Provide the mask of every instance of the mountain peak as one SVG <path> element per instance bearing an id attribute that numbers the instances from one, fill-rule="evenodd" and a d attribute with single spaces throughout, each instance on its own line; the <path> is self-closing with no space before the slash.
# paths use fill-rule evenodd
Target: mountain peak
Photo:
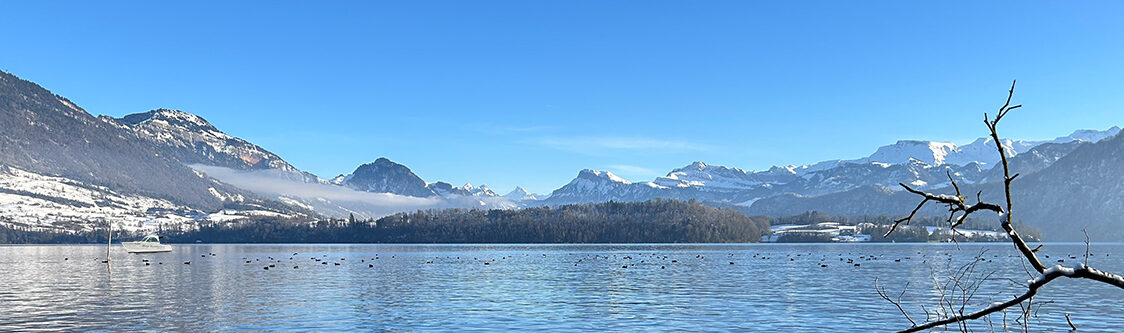
<path id="1" fill-rule="evenodd" d="M 342 185 L 361 191 L 398 194 L 419 197 L 427 197 L 435 195 L 434 191 L 419 177 L 404 165 L 392 161 L 384 157 L 381 157 L 372 162 L 361 165 L 349 176 L 343 181 Z"/>
<path id="2" fill-rule="evenodd" d="M 1061 143 L 1070 141 L 1097 142 L 1116 135 L 1120 132 L 1121 128 L 1117 126 L 1113 126 L 1103 131 L 1087 129 L 1076 130 L 1068 136 L 1056 138 L 1050 142 Z"/>
<path id="3" fill-rule="evenodd" d="M 517 185 L 512 191 L 505 195 L 503 197 L 509 200 L 516 201 L 516 202 L 523 201 L 536 200 L 538 199 L 536 195 L 531 193 L 524 188 Z"/>
<path id="4" fill-rule="evenodd" d="M 173 126 L 197 128 L 215 129 L 215 127 L 203 118 L 197 115 L 178 110 L 160 108 L 141 113 L 130 114 L 115 120 L 128 125 L 136 125 L 148 122 L 157 121 L 163 121 Z"/>
<path id="5" fill-rule="evenodd" d="M 926 141 L 916 140 L 899 140 L 895 144 L 879 147 L 876 152 L 862 162 L 878 162 L 894 164 L 909 164 L 911 159 L 916 159 L 931 165 L 937 165 L 944 164 L 947 156 L 957 150 L 956 144 L 949 142 Z"/>
<path id="6" fill-rule="evenodd" d="M 459 195 L 464 196 L 469 196 L 472 194 L 467 190 L 460 187 L 455 187 L 450 184 L 446 182 L 440 181 L 435 182 L 427 185 L 426 187 L 433 191 L 435 193 L 441 196 Z"/>
<path id="7" fill-rule="evenodd" d="M 409 168 L 402 164 L 394 162 L 384 157 L 380 157 L 375 160 L 371 162 L 360 165 L 353 174 L 357 173 L 361 170 L 368 170 L 382 168 L 399 169 L 399 170 L 403 169 L 406 171 L 410 171 Z"/>
<path id="8" fill-rule="evenodd" d="M 495 197 L 499 195 L 494 192 L 486 185 L 482 185 L 478 187 L 471 187 L 471 184 L 466 183 L 466 188 L 470 193 L 471 195 L 476 196 Z"/>
<path id="9" fill-rule="evenodd" d="M 773 166 L 764 173 L 781 174 L 796 174 L 796 170 L 801 167 L 791 165 L 787 166 Z"/>
<path id="10" fill-rule="evenodd" d="M 584 169 L 578 173 L 578 178 L 582 179 L 597 180 L 606 180 L 611 182 L 627 184 L 631 184 L 631 182 L 619 177 L 612 173 L 608 171 L 601 171 L 590 169 Z"/>
<path id="11" fill-rule="evenodd" d="M 160 108 L 141 113 L 130 114 L 120 118 L 101 117 L 102 120 L 129 129 L 139 137 L 157 145 L 162 150 L 157 153 L 168 156 L 172 156 L 186 164 L 201 164 L 240 169 L 274 169 L 282 171 L 283 178 L 305 182 L 318 182 L 323 181 L 316 176 L 293 167 L 277 155 L 254 144 L 222 132 L 200 116 L 178 110 Z"/>

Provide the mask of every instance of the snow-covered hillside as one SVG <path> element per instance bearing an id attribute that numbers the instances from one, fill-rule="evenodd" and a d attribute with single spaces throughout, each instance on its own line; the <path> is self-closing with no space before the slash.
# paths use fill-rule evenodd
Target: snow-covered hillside
<path id="1" fill-rule="evenodd" d="M 159 229 L 179 228 L 190 229 L 207 222 L 228 222 L 258 218 L 264 216 L 291 216 L 264 209 L 225 209 L 211 214 L 176 204 L 166 200 L 136 195 L 127 195 L 116 192 L 106 187 L 87 184 L 66 178 L 47 176 L 12 167 L 0 166 L 0 224 L 46 231 L 90 231 L 107 222 L 113 223 L 115 229 L 130 231 L 153 231 Z M 228 201 L 244 201 L 241 195 L 225 195 L 212 188 L 212 193 Z"/>
<path id="2" fill-rule="evenodd" d="M 202 117 L 178 110 L 158 109 L 147 112 L 127 115 L 121 118 L 99 117 L 103 121 L 129 130 L 140 138 L 150 141 L 162 150 L 162 153 L 174 156 L 181 161 L 188 164 L 206 164 L 239 169 L 273 169 L 282 171 L 281 175 L 290 179 L 308 182 L 319 182 L 323 183 L 328 181 L 294 167 L 277 155 L 263 148 L 239 138 L 228 135 L 216 128 Z"/>

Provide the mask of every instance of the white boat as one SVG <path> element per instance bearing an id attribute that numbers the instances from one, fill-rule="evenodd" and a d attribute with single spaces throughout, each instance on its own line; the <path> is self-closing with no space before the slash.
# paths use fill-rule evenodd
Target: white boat
<path id="1" fill-rule="evenodd" d="M 169 245 L 160 243 L 159 236 L 153 235 L 146 235 L 141 241 L 129 242 L 121 242 L 122 246 L 130 253 L 147 253 L 168 252 L 172 251 L 172 247 Z"/>

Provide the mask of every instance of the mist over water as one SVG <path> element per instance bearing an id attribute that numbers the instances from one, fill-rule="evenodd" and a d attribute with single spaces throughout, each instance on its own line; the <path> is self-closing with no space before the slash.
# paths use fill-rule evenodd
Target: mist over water
<path id="1" fill-rule="evenodd" d="M 504 207 L 513 205 L 501 197 L 417 197 L 388 193 L 375 193 L 355 190 L 348 187 L 308 182 L 293 179 L 280 170 L 242 170 L 198 164 L 191 167 L 221 181 L 269 198 L 285 198 L 299 201 L 301 205 L 313 208 L 318 213 L 334 217 L 346 217 L 352 214 L 360 218 L 375 218 L 395 213 L 429 209 L 450 208 L 469 208 L 478 207 L 487 208 Z"/>
<path id="2" fill-rule="evenodd" d="M 0 246 L 0 280 L 6 284 L 0 293 L 0 330 L 170 330 L 181 331 L 266 330 L 593 331 L 886 331 L 910 326 L 897 310 L 874 293 L 874 278 L 894 296 L 908 283 L 903 305 L 918 322 L 926 318 L 920 306 L 935 307 L 941 295 L 933 288 L 932 270 L 940 277 L 983 254 L 977 272 L 995 272 L 967 307 L 969 311 L 1023 292 L 1028 278 L 1011 244 L 932 244 L 566 245 L 177 245 L 171 254 L 129 255 L 115 245 L 111 269 L 100 263 L 105 246 Z M 1124 293 L 1104 284 L 1062 278 L 1044 288 L 1036 298 L 1037 317 L 1031 317 L 1032 331 L 1067 331 L 1064 314 L 1068 312 L 1081 330 L 1107 330 L 1124 325 L 1124 309 L 1115 303 Z M 1091 266 L 1111 271 L 1124 271 L 1124 244 L 1094 244 Z M 1041 253 L 1049 265 L 1064 259 L 1067 266 L 1083 260 L 1084 244 L 1047 244 Z M 993 315 L 991 328 L 1021 332 L 1021 326 L 1002 327 L 1002 315 Z M 987 321 L 972 322 L 974 330 L 988 330 Z M 1008 313 L 1008 323 L 1018 316 L 1017 309 Z"/>

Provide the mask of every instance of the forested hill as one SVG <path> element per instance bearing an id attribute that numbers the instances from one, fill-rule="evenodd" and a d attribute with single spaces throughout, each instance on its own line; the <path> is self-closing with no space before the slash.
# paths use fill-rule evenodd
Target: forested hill
<path id="1" fill-rule="evenodd" d="M 373 221 L 333 221 L 314 224 L 277 221 L 264 221 L 232 226 L 207 226 L 197 231 L 168 235 L 172 242 L 206 242 L 210 243 L 259 242 L 300 243 L 311 242 L 384 243 L 694 243 L 757 242 L 769 226 L 769 217 L 750 217 L 734 210 L 713 208 L 694 201 L 653 200 L 645 202 L 621 203 L 614 202 L 507 210 L 450 209 L 422 211 L 392 215 Z"/>

